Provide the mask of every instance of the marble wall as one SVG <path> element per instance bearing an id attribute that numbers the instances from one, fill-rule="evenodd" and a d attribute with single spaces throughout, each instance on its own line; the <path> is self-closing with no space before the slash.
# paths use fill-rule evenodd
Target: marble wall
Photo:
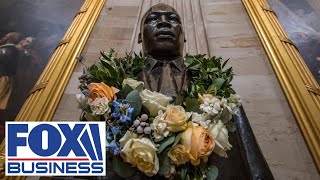
<path id="1" fill-rule="evenodd" d="M 195 5 L 191 14 L 185 13 L 184 18 L 189 20 L 183 22 L 188 26 L 193 24 L 190 20 L 197 21 L 199 16 L 202 16 L 201 25 L 203 24 L 206 40 L 205 42 L 196 32 L 190 37 L 195 38 L 195 43 L 203 42 L 208 44 L 208 54 L 231 59 L 229 65 L 234 67 L 236 75 L 233 83 L 235 90 L 243 97 L 243 104 L 257 140 L 270 167 L 275 179 L 300 179 L 309 180 L 320 179 L 319 174 L 316 169 L 314 163 L 288 104 L 258 37 L 240 0 L 200 0 L 199 7 Z M 106 51 L 113 47 L 120 56 L 127 52 L 140 48 L 135 44 L 137 32 L 138 17 L 145 8 L 141 0 L 108 0 L 100 15 L 98 20 L 82 53 L 86 59 L 85 64 L 90 65 L 98 60 L 100 50 Z M 67 121 L 78 120 L 81 112 L 77 107 L 77 102 L 74 95 L 80 91 L 77 89 L 78 83 L 77 77 L 82 73 L 83 66 L 78 64 L 75 69 L 54 116 L 53 121 Z M 156 0 L 144 0 L 144 3 L 154 4 L 160 2 L 165 2 L 178 7 L 181 2 L 195 2 L 190 0 L 168 0 L 164 1 Z M 192 14 L 197 16 L 197 17 L 189 18 Z"/>

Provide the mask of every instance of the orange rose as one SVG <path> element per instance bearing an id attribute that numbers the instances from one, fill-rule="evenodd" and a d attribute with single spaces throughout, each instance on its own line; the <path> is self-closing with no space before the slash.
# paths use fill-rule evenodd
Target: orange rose
<path id="1" fill-rule="evenodd" d="M 89 91 L 88 99 L 89 103 L 91 103 L 97 98 L 101 98 L 105 97 L 110 101 L 112 101 L 117 98 L 116 97 L 115 95 L 119 90 L 113 87 L 110 87 L 102 82 L 100 83 L 91 83 L 88 85 Z"/>
<path id="2" fill-rule="evenodd" d="M 192 123 L 188 123 L 188 127 L 183 133 L 180 140 L 181 144 L 185 146 L 185 150 L 186 152 L 189 156 L 190 161 L 192 165 L 196 166 L 200 164 L 200 160 L 207 161 L 208 157 L 212 152 L 216 143 L 214 141 L 210 134 L 206 131 L 206 129 L 201 126 L 193 126 Z"/>

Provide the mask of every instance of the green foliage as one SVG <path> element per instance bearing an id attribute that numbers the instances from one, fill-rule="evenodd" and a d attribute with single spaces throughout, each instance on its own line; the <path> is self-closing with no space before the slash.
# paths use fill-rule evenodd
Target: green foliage
<path id="1" fill-rule="evenodd" d="M 178 134 L 175 138 L 175 140 L 172 146 L 173 147 L 178 144 L 181 138 L 182 134 L 182 132 Z"/>
<path id="2" fill-rule="evenodd" d="M 175 142 L 175 137 L 174 135 L 169 137 L 168 137 L 162 141 L 157 151 L 158 154 L 160 154 L 164 149 L 170 145 Z"/>
<path id="3" fill-rule="evenodd" d="M 213 180 L 217 179 L 218 175 L 218 168 L 216 166 L 212 165 L 210 165 L 209 168 L 208 172 L 206 174 L 208 180 Z"/>
<path id="4" fill-rule="evenodd" d="M 145 58 L 144 58 L 140 55 L 133 53 L 126 54 L 126 56 L 125 57 L 117 58 L 113 49 L 111 49 L 108 53 L 104 52 L 100 52 L 101 56 L 99 59 L 99 62 L 93 65 L 88 69 L 89 73 L 93 78 L 93 82 L 103 82 L 109 86 L 113 86 L 119 89 L 121 89 L 122 84 L 123 80 L 127 78 L 131 78 L 135 79 L 137 75 L 142 69 L 144 66 L 145 62 Z"/>
<path id="5" fill-rule="evenodd" d="M 197 100 L 199 99 L 187 97 L 185 100 L 186 105 L 186 109 L 184 109 L 188 112 L 194 112 L 201 113 L 200 110 L 200 102 Z"/>
<path id="6" fill-rule="evenodd" d="M 136 90 L 134 90 L 130 92 L 127 96 L 125 100 L 131 105 L 134 109 L 133 117 L 135 117 L 139 115 L 142 107 L 142 101 L 138 91 Z"/>
<path id="7" fill-rule="evenodd" d="M 212 94 L 215 96 L 225 97 L 229 97 L 231 93 L 234 93 L 234 91 L 231 87 L 231 82 L 233 78 L 233 71 L 231 67 L 225 70 L 224 68 L 229 60 L 223 61 L 221 57 L 206 58 L 205 55 L 197 55 L 193 56 L 189 55 L 186 55 L 185 59 L 185 64 L 188 70 L 190 78 L 190 83 L 188 87 L 187 93 L 191 95 L 191 97 L 197 97 L 198 93 L 203 94 Z"/>
<path id="8" fill-rule="evenodd" d="M 228 131 L 231 132 L 235 132 L 236 130 L 236 126 L 235 122 L 230 121 L 226 126 Z"/>
<path id="9" fill-rule="evenodd" d="M 167 154 L 168 152 L 168 150 L 166 150 L 162 152 L 159 156 L 159 174 L 161 175 L 165 175 L 170 173 L 171 167 L 171 163 L 170 159 Z"/>
<path id="10" fill-rule="evenodd" d="M 111 166 L 112 170 L 114 170 L 120 177 L 124 178 L 128 178 L 132 176 L 137 170 L 138 169 L 134 167 L 130 164 L 125 162 L 120 158 L 122 157 L 117 156 L 113 156 L 112 159 Z"/>

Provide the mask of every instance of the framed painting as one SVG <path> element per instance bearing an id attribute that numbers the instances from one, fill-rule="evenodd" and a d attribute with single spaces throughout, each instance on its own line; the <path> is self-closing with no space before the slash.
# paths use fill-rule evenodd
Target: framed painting
<path id="1" fill-rule="evenodd" d="M 271 63 L 290 105 L 298 123 L 319 170 L 320 170 L 320 90 L 319 86 L 320 80 L 320 20 L 320 2 L 315 0 L 242 0 L 245 7 L 263 45 Z"/>
<path id="2" fill-rule="evenodd" d="M 0 1 L 0 22 L 2 25 L 0 28 L 0 121 L 3 126 L 6 121 L 50 121 L 76 63 L 76 58 L 81 52 L 97 18 L 106 0 L 10 0 L 10 1 Z M 0 172 L 2 176 L 4 172 L 4 140 L 0 146 Z M 4 130 L 2 127 L 1 131 L 2 135 L 1 140 L 3 139 Z"/>

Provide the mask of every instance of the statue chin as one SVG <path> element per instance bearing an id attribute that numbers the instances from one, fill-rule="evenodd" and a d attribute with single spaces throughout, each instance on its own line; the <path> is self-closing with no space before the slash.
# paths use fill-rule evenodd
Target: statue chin
<path id="1" fill-rule="evenodd" d="M 179 47 L 177 47 L 177 45 L 172 42 L 164 41 L 160 42 L 154 43 L 152 47 L 148 48 L 145 52 L 145 54 L 148 54 L 154 56 L 181 56 L 182 54 Z"/>

